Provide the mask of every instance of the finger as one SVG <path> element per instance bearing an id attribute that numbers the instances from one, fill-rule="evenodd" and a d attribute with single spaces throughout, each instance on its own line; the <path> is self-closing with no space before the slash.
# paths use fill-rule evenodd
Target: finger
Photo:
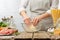
<path id="1" fill-rule="evenodd" d="M 35 20 L 35 17 L 32 21 L 33 24 Z"/>
<path id="2" fill-rule="evenodd" d="M 36 19 L 34 23 L 35 23 L 34 26 L 36 26 L 38 19 Z"/>
<path id="3" fill-rule="evenodd" d="M 34 26 L 35 26 L 39 23 L 39 19 L 37 18 L 36 18 Z"/>
<path id="4" fill-rule="evenodd" d="M 34 18 L 34 24 L 36 22 L 37 18 Z"/>
<path id="5" fill-rule="evenodd" d="M 32 22 L 34 26 L 35 19 L 35 17 L 32 21 Z"/>
<path id="6" fill-rule="evenodd" d="M 38 19 L 34 18 L 33 22 L 34 26 L 36 24 L 36 20 Z"/>

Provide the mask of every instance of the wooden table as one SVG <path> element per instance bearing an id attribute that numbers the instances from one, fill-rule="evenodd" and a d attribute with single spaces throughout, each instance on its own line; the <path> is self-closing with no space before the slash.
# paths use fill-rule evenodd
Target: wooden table
<path id="1" fill-rule="evenodd" d="M 34 33 L 33 39 L 37 40 L 38 39 L 42 39 L 40 40 L 45 39 L 50 39 L 50 38 L 47 32 L 41 31 L 37 33 Z"/>
<path id="2" fill-rule="evenodd" d="M 24 39 L 28 40 L 26 39 L 33 40 L 37 40 L 46 39 L 50 39 L 49 34 L 48 33 L 44 31 L 41 31 L 36 33 L 32 32 L 34 33 L 29 33 L 23 32 L 19 35 L 14 38 L 18 39 L 22 40 L 20 39 Z"/>
<path id="3" fill-rule="evenodd" d="M 14 36 L 0 36 L 0 40 L 14 40 Z"/>
<path id="4" fill-rule="evenodd" d="M 49 33 L 44 31 L 39 31 L 41 32 L 33 33 L 29 33 L 23 32 L 19 34 L 21 35 L 16 36 L 15 39 L 20 39 L 20 40 L 22 39 L 29 40 L 27 39 L 32 40 L 48 40 L 46 39 L 51 40 L 55 40 L 59 39 L 60 40 L 60 36 L 55 36 Z"/>
<path id="5" fill-rule="evenodd" d="M 21 31 L 20 35 L 16 36 L 15 39 L 17 40 L 18 39 L 23 40 L 21 39 L 29 40 L 27 39 L 31 40 L 32 38 L 32 33 L 22 32 Z"/>
<path id="6" fill-rule="evenodd" d="M 13 38 L 16 40 L 48 40 L 46 39 L 50 40 L 54 40 L 52 39 L 56 40 L 59 39 L 60 40 L 60 36 L 55 36 L 50 34 L 50 33 L 43 31 L 39 31 L 41 32 L 33 33 L 21 32 L 21 33 Z M 0 37 L 1 39 L 1 35 Z M 4 37 L 3 35 L 2 37 Z M 7 37 L 8 37 L 8 36 L 7 35 Z"/>

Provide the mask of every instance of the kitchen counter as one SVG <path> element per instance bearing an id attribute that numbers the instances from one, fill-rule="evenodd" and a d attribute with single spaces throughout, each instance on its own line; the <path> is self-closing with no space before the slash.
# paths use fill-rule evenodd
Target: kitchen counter
<path id="1" fill-rule="evenodd" d="M 14 38 L 19 39 L 25 39 L 30 38 L 28 39 L 32 38 L 32 33 L 22 32 L 21 31 L 20 35 L 18 35 Z"/>
<path id="2" fill-rule="evenodd" d="M 22 32 L 18 35 L 14 37 L 12 37 L 16 40 L 48 40 L 46 39 L 51 40 L 56 39 L 54 40 L 59 39 L 60 39 L 60 36 L 55 36 L 49 33 L 44 31 L 39 31 L 41 32 L 32 33 Z M 1 35 L 0 38 L 2 38 Z M 7 38 L 9 37 L 7 36 L 6 36 Z M 3 37 L 5 37 L 4 35 Z"/>
<path id="3" fill-rule="evenodd" d="M 59 39 L 60 40 L 60 36 L 56 36 L 44 31 L 40 31 L 40 32 L 33 33 L 29 33 L 25 32 L 19 33 L 21 34 L 17 36 L 14 38 L 19 40 L 20 38 L 20 40 L 23 39 L 28 40 L 26 39 L 33 40 L 48 40 L 46 39 L 50 40 L 54 40 L 52 39 L 56 40 Z"/>

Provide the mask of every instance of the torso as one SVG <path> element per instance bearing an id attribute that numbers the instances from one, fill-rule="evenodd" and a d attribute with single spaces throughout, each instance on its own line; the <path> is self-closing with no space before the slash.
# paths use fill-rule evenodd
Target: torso
<path id="1" fill-rule="evenodd" d="M 52 1 L 50 0 L 30 0 L 30 1 L 29 5 L 30 3 L 29 7 L 30 11 L 29 9 L 30 12 L 27 13 L 30 14 L 28 13 L 32 14 L 29 16 L 33 19 L 35 17 L 45 13 L 46 11 L 50 9 Z M 43 30 L 44 30 L 49 27 L 52 26 L 52 22 L 51 17 L 47 18 L 46 18 L 40 22 L 39 23 L 37 26 L 38 26 L 38 28 L 39 30 L 42 26 Z M 28 10 L 27 9 L 27 11 L 28 11 Z M 41 25 L 40 26 L 40 24 L 41 24 Z M 46 26 L 46 24 L 47 24 L 47 25 Z"/>
<path id="2" fill-rule="evenodd" d="M 38 11 L 36 12 L 41 11 L 41 12 L 44 11 L 48 11 L 46 10 L 50 9 L 52 0 L 51 2 L 51 0 L 30 0 L 30 10 L 33 11 Z"/>

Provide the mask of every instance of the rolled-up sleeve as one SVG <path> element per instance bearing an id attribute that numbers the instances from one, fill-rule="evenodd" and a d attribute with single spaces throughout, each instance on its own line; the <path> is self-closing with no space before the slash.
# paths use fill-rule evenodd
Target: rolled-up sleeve
<path id="1" fill-rule="evenodd" d="M 19 7 L 19 13 L 24 10 L 25 10 L 29 2 L 29 0 L 21 0 Z"/>
<path id="2" fill-rule="evenodd" d="M 51 9 L 57 9 L 58 8 L 59 0 L 52 0 L 51 8 L 48 10 L 47 9 L 47 13 L 51 14 Z"/>

